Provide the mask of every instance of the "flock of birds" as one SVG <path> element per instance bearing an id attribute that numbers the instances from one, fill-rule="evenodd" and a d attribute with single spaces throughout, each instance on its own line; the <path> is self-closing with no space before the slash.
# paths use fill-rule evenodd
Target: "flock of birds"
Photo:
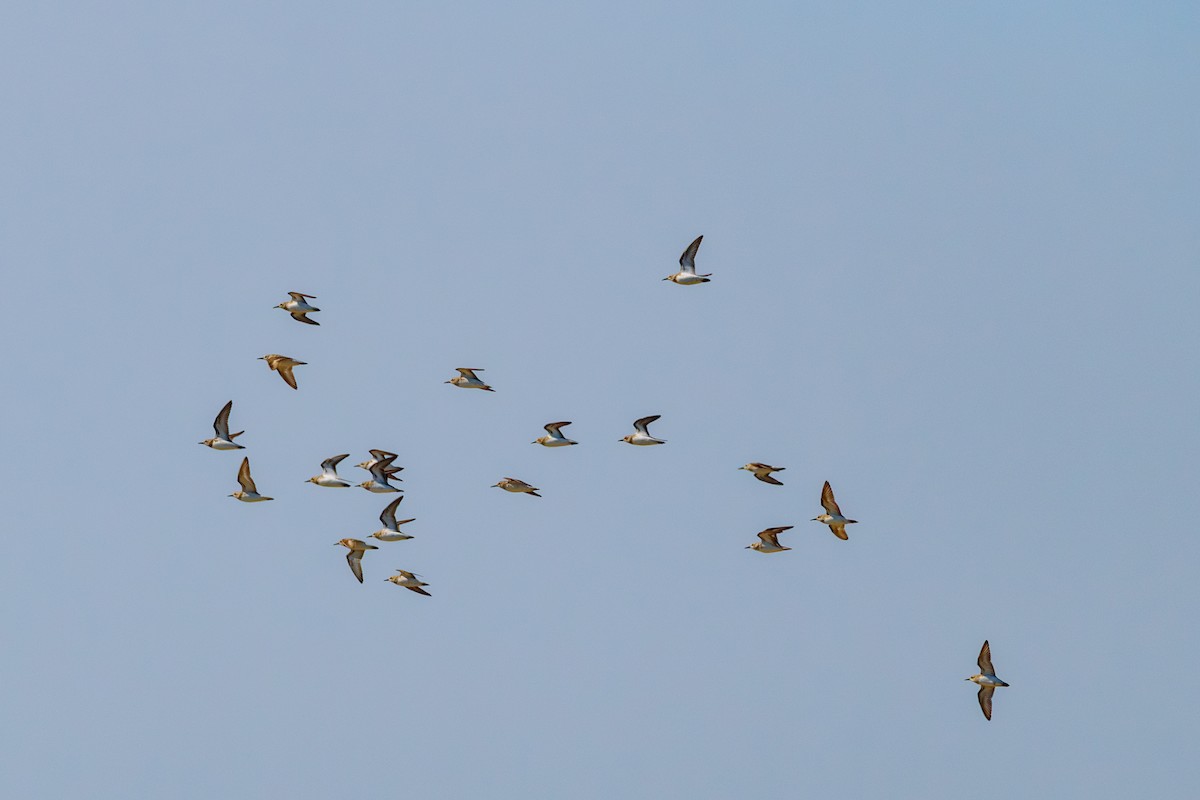
<path id="1" fill-rule="evenodd" d="M 356 484 L 338 475 L 337 467 L 349 454 L 336 455 L 321 461 L 321 473 L 308 479 L 313 485 L 330 488 L 349 488 L 356 486 L 373 493 L 390 494 L 403 492 L 390 483 L 404 467 L 394 465 L 397 454 L 380 449 L 371 449 L 370 458 L 355 465 L 370 472 L 369 480 Z M 991 659 L 989 643 L 985 640 L 977 660 L 980 672 L 965 679 L 979 685 L 978 700 L 986 720 L 992 718 L 992 698 L 995 688 L 1009 685 L 996 677 Z M 825 524 L 837 538 L 847 540 L 846 526 L 858 522 L 845 516 L 837 503 L 830 483 L 825 481 L 819 500 L 825 512 L 811 519 Z M 662 279 L 681 285 L 696 285 L 710 281 L 712 273 L 697 274 L 695 261 L 703 236 L 698 236 L 685 250 L 679 260 L 680 270 Z M 383 527 L 368 536 L 382 542 L 404 541 L 413 537 L 402 532 L 401 527 L 414 519 L 397 520 L 396 513 L 403 496 L 393 499 L 379 516 Z M 215 436 L 199 443 L 216 450 L 245 450 L 234 440 L 244 432 L 230 433 L 231 399 L 218 413 L 214 422 Z M 310 325 L 319 325 L 309 314 L 321 311 L 309 303 L 315 296 L 297 292 L 288 292 L 290 299 L 275 306 L 288 312 L 295 321 Z M 251 475 L 249 457 L 244 457 L 236 478 L 241 488 L 229 496 L 247 504 L 273 500 L 260 493 Z M 380 548 L 359 539 L 344 538 L 333 544 L 347 548 L 347 561 L 356 580 L 363 582 L 362 557 L 368 551 Z M 293 389 L 299 389 L 293 369 L 306 363 L 282 354 L 269 354 L 259 357 Z M 794 526 L 766 528 L 757 534 L 759 540 L 745 547 L 765 555 L 791 550 L 779 542 L 779 536 Z M 633 421 L 634 432 L 619 440 L 635 446 L 653 446 L 667 443 L 651 434 L 648 427 L 661 416 L 651 415 Z M 550 448 L 577 445 L 561 431 L 571 421 L 556 421 L 544 425 L 545 434 L 531 442 Z M 459 388 L 492 392 L 496 391 L 477 375 L 483 369 L 459 367 L 458 375 L 444 382 Z M 412 572 L 399 569 L 385 580 L 424 596 L 432 596 L 423 588 L 429 585 Z M 760 482 L 780 486 L 784 484 L 771 474 L 786 469 L 752 461 L 738 469 L 749 471 Z M 515 477 L 505 477 L 492 486 L 513 493 L 541 497 L 538 488 Z"/>

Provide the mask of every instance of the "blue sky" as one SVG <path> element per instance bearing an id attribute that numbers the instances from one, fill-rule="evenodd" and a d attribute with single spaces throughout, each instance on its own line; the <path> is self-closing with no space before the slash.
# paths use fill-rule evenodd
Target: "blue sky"
<path id="1" fill-rule="evenodd" d="M 1188 673 L 1195 661 L 1197 396 L 1197 10 L 1190 4 L 601 4 L 141 4 L 12 4 L 0 23 L 5 369 L 7 559 L 0 561 L 0 794 L 16 797 L 360 797 L 398 790 L 430 797 L 1185 797 L 1197 792 Z M 388 497 L 304 485 L 326 456 L 374 447 L 400 453 L 412 539 L 367 554 L 360 587 L 333 541 L 370 534 Z M 240 456 L 196 446 L 227 399 L 260 488 L 276 502 L 249 506 L 229 500 Z M 966 682 L 985 637 L 1004 680 L 988 724 Z M 813 521 L 825 479 L 856 524 L 842 543 Z M 684 246 L 700 233 L 703 287 L 664 284 Z M 320 327 L 301 326 L 273 307 L 290 289 L 318 296 Z M 786 553 L 764 557 L 743 549 L 763 527 L 792 524 Z M 305 360 L 295 393 L 255 358 L 274 351 Z M 652 414 L 663 448 L 619 445 L 634 418 Z M 445 386 L 455 366 L 482 366 L 495 395 Z M 531 447 L 547 421 L 566 419 L 578 448 Z M 383 582 L 398 567 L 423 574 L 434 597 L 424 599 Z M 786 466 L 777 488 L 735 470 L 754 460 Z M 488 487 L 508 474 L 542 487 L 540 501 Z"/>

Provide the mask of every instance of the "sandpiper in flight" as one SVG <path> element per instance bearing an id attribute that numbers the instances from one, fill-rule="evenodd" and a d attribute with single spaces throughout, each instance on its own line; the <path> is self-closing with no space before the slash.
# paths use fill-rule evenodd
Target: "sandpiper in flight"
<path id="1" fill-rule="evenodd" d="M 385 579 L 397 585 L 425 596 L 433 596 L 421 587 L 430 585 L 419 580 L 415 574 L 404 570 L 395 570 L 398 574 Z"/>
<path id="2" fill-rule="evenodd" d="M 506 477 L 490 488 L 501 488 L 508 492 L 529 494 L 536 497 L 542 497 L 537 493 L 538 489 L 518 479 L 510 477 Z"/>
<path id="3" fill-rule="evenodd" d="M 479 371 L 485 371 L 481 368 L 455 368 L 459 375 L 445 382 L 461 388 L 472 389 L 478 389 L 491 392 L 496 391 L 490 386 L 479 379 L 475 373 Z"/>
<path id="4" fill-rule="evenodd" d="M 365 469 L 369 471 L 377 462 L 389 457 L 393 459 L 397 457 L 397 454 L 379 449 L 373 449 L 369 451 L 372 458 L 360 463 L 355 466 Z M 389 479 L 404 480 L 395 476 L 405 468 L 401 466 L 387 466 L 384 471 Z"/>
<path id="5" fill-rule="evenodd" d="M 665 443 L 665 440 L 656 439 L 649 434 L 648 429 L 649 424 L 659 419 L 661 415 L 653 415 L 638 419 L 633 423 L 635 428 L 635 433 L 623 437 L 620 441 L 626 442 L 633 445 L 644 446 L 656 445 Z"/>
<path id="6" fill-rule="evenodd" d="M 779 544 L 778 538 L 779 534 L 790 529 L 794 526 L 780 526 L 766 529 L 757 534 L 761 541 L 749 545 L 744 549 L 751 549 L 763 553 L 772 553 L 790 550 L 791 548 Z"/>
<path id="7" fill-rule="evenodd" d="M 306 362 L 298 361 L 289 357 L 277 354 L 269 354 L 259 358 L 259 360 L 266 360 L 270 369 L 278 372 L 283 380 L 293 389 L 298 389 L 297 383 L 293 373 L 294 366 L 305 365 Z"/>
<path id="8" fill-rule="evenodd" d="M 297 292 L 287 292 L 292 299 L 276 306 L 289 312 L 292 318 L 300 322 L 312 325 L 320 325 L 317 321 L 307 318 L 306 314 L 313 312 L 319 312 L 320 309 L 312 306 L 305 301 L 305 299 L 316 299 L 315 296 L 305 294 Z"/>
<path id="9" fill-rule="evenodd" d="M 312 477 L 306 481 L 319 486 L 337 488 L 347 488 L 351 486 L 350 482 L 338 476 L 336 469 L 338 464 L 350 454 L 341 454 L 327 459 L 321 463 L 322 474 Z"/>
<path id="10" fill-rule="evenodd" d="M 245 457 L 239 469 L 237 479 L 242 488 L 229 495 L 243 502 L 252 503 L 273 500 L 273 498 L 260 495 L 257 490 L 255 483 L 251 476 L 248 457 Z"/>
<path id="11" fill-rule="evenodd" d="M 701 234 L 686 249 L 681 256 L 679 262 L 681 268 L 680 271 L 663 279 L 682 285 L 692 285 L 710 281 L 712 273 L 700 275 L 696 273 L 695 259 L 703 237 Z"/>
<path id="12" fill-rule="evenodd" d="M 389 493 L 404 491 L 389 484 L 390 476 L 387 470 L 396 456 L 390 456 L 376 461 L 369 470 L 373 478 L 357 485 L 369 491 L 375 493 Z"/>
<path id="13" fill-rule="evenodd" d="M 844 517 L 835 499 L 830 483 L 826 480 L 821 495 L 821 504 L 826 512 L 811 520 L 821 522 L 829 526 L 832 533 L 842 540 L 847 540 L 848 536 L 845 530 L 846 524 L 856 524 L 857 520 L 848 519 Z"/>
<path id="14" fill-rule="evenodd" d="M 353 573 L 359 582 L 363 584 L 363 577 L 361 561 L 365 551 L 370 550 L 379 549 L 378 547 L 367 544 L 361 540 L 350 538 L 344 538 L 333 544 L 347 547 L 349 551 L 346 557 L 349 565 Z"/>
<path id="15" fill-rule="evenodd" d="M 544 427 L 548 434 L 538 438 L 530 443 L 540 444 L 547 447 L 555 447 L 573 445 L 578 443 L 565 437 L 561 432 L 561 428 L 572 423 L 568 421 L 547 423 Z"/>
<path id="16" fill-rule="evenodd" d="M 989 643 L 985 640 L 977 660 L 980 673 L 964 679 L 977 683 L 980 687 L 977 695 L 979 704 L 986 719 L 990 721 L 992 717 L 992 699 L 995 688 L 1010 686 L 996 677 L 994 668 L 992 664 Z"/>
<path id="17" fill-rule="evenodd" d="M 232 406 L 231 399 L 221 410 L 215 419 L 214 424 L 215 437 L 201 441 L 200 444 L 219 450 L 226 450 L 245 449 L 243 445 L 236 444 L 233 440 L 245 431 L 229 434 L 229 418 Z"/>
<path id="18" fill-rule="evenodd" d="M 398 506 L 404 498 L 401 496 L 390 503 L 381 513 L 380 520 L 384 527 L 368 535 L 382 541 L 400 541 L 415 538 L 400 531 L 400 526 L 412 521 L 416 518 L 397 521 L 396 512 Z"/>
<path id="19" fill-rule="evenodd" d="M 739 468 L 741 470 L 751 471 L 755 478 L 766 483 L 776 485 L 783 485 L 782 482 L 773 477 L 770 473 L 785 470 L 785 468 L 778 468 L 759 462 L 751 462 Z"/>

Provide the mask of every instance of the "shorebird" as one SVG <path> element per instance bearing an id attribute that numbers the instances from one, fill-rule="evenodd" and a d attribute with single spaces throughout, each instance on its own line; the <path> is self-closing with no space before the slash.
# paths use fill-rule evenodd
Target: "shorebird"
<path id="1" fill-rule="evenodd" d="M 242 488 L 229 495 L 243 502 L 252 503 L 273 500 L 273 498 L 260 495 L 257 490 L 255 483 L 251 476 L 248 457 L 244 457 L 243 461 L 239 469 L 237 479 Z"/>
<path id="2" fill-rule="evenodd" d="M 501 488 L 508 492 L 517 493 L 525 493 L 537 497 L 542 497 L 537 493 L 538 489 L 518 479 L 510 477 L 506 477 L 490 488 Z"/>
<path id="3" fill-rule="evenodd" d="M 679 262 L 681 268 L 679 272 L 668 276 L 662 280 L 668 280 L 681 285 L 692 285 L 710 281 L 712 273 L 700 275 L 696 274 L 695 258 L 702 240 L 704 236 L 700 235 L 685 250 L 681 256 Z"/>
<path id="4" fill-rule="evenodd" d="M 784 551 L 792 549 L 792 548 L 780 545 L 778 539 L 779 534 L 790 529 L 794 526 L 780 526 L 766 529 L 757 534 L 761 541 L 753 543 L 745 548 L 754 550 L 763 553 L 772 553 Z"/>
<path id="5" fill-rule="evenodd" d="M 306 362 L 298 361 L 289 357 L 277 354 L 269 354 L 259 358 L 259 360 L 266 360 L 270 369 L 278 372 L 283 380 L 294 389 L 298 389 L 297 383 L 293 373 L 294 366 L 305 365 Z"/>
<path id="6" fill-rule="evenodd" d="M 368 535 L 381 541 L 400 541 L 415 538 L 401 532 L 399 526 L 414 521 L 415 518 L 397 521 L 395 512 L 403 499 L 403 495 L 391 502 L 383 511 L 380 516 L 380 520 L 384 527 Z"/>
<path id="7" fill-rule="evenodd" d="M 390 475 L 387 470 L 396 456 L 390 456 L 381 460 L 377 460 L 370 469 L 372 479 L 357 485 L 369 491 L 375 493 L 386 493 L 401 492 L 402 490 L 389 484 Z"/>
<path id="8" fill-rule="evenodd" d="M 783 485 L 783 483 L 771 476 L 770 472 L 784 471 L 786 468 L 779 468 L 758 462 L 751 462 L 739 468 L 741 470 L 746 470 L 751 471 L 755 478 L 763 482 L 775 485 Z"/>
<path id="9" fill-rule="evenodd" d="M 393 459 L 397 457 L 397 455 L 388 451 L 373 448 L 370 452 L 372 458 L 358 464 L 356 466 L 370 471 L 373 466 L 378 462 L 389 457 Z M 394 476 L 404 469 L 404 467 L 387 466 L 384 471 L 389 479 L 404 480 Z"/>
<path id="10" fill-rule="evenodd" d="M 845 530 L 846 524 L 854 524 L 858 521 L 845 518 L 834 498 L 834 494 L 828 481 L 826 481 L 821 494 L 821 504 L 826 512 L 811 520 L 821 522 L 829 526 L 832 533 L 842 540 L 847 540 L 848 536 Z"/>
<path id="11" fill-rule="evenodd" d="M 322 474 L 312 477 L 306 481 L 319 486 L 337 488 L 347 488 L 351 486 L 350 482 L 338 476 L 336 471 L 337 465 L 350 454 L 341 454 L 327 459 L 321 463 Z"/>
<path id="12" fill-rule="evenodd" d="M 379 549 L 378 547 L 367 544 L 361 540 L 350 538 L 344 538 L 333 544 L 347 547 L 349 550 L 346 557 L 349 565 L 353 573 L 360 583 L 363 583 L 363 577 L 361 561 L 365 551 L 370 550 Z"/>
<path id="13" fill-rule="evenodd" d="M 232 440 L 241 435 L 245 431 L 229 434 L 229 418 L 232 406 L 232 399 L 221 409 L 215 419 L 214 424 L 215 437 L 201 441 L 201 444 L 217 450 L 225 450 L 246 449 L 241 445 L 237 444 Z"/>
<path id="14" fill-rule="evenodd" d="M 404 570 L 395 570 L 398 574 L 385 579 L 394 584 L 426 596 L 432 596 L 421 587 L 430 585 L 419 580 L 415 574 Z"/>
<path id="15" fill-rule="evenodd" d="M 319 312 L 320 309 L 312 306 L 305 301 L 305 299 L 315 299 L 315 296 L 308 295 L 297 292 L 287 292 L 292 299 L 276 306 L 289 312 L 293 319 L 311 325 L 320 325 L 314 320 L 307 318 L 306 314 L 313 312 Z"/>
<path id="16" fill-rule="evenodd" d="M 445 382 L 456 386 L 460 388 L 477 389 L 493 392 L 495 391 L 492 387 L 479 379 L 475 373 L 484 369 L 479 368 L 455 368 L 459 375 Z"/>
<path id="17" fill-rule="evenodd" d="M 640 418 L 633 423 L 635 428 L 635 433 L 623 437 L 620 441 L 626 442 L 633 445 L 644 446 L 663 444 L 666 440 L 660 440 L 651 436 L 648 431 L 648 425 L 653 422 L 659 419 L 661 415 L 653 415 L 646 417 Z"/>
<path id="18" fill-rule="evenodd" d="M 980 686 L 977 696 L 979 704 L 986 719 L 990 721 L 992 717 L 992 698 L 995 688 L 1010 686 L 995 676 L 995 668 L 992 666 L 989 642 L 985 640 L 977 660 L 980 673 L 969 677 L 964 680 L 975 682 Z"/>
<path id="19" fill-rule="evenodd" d="M 540 437 L 530 443 L 540 444 L 546 447 L 555 447 L 573 445 L 578 443 L 565 437 L 561 432 L 561 428 L 572 423 L 568 421 L 547 423 L 544 427 L 548 434 Z"/>

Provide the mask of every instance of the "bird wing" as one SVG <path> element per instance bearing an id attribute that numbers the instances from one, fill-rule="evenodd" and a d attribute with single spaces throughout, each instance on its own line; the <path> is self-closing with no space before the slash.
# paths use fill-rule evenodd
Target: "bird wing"
<path id="1" fill-rule="evenodd" d="M 331 457 L 321 462 L 321 470 L 329 472 L 336 472 L 337 465 L 343 460 L 348 457 L 349 454 L 343 454 Z"/>
<path id="2" fill-rule="evenodd" d="M 389 504 L 383 511 L 380 516 L 381 523 L 388 529 L 394 531 L 398 530 L 396 520 L 395 513 L 399 504 L 404 498 L 401 496 Z"/>
<path id="3" fill-rule="evenodd" d="M 848 536 L 846 532 L 844 523 L 837 523 L 829 525 L 830 529 L 834 535 L 843 540 L 848 540 Z"/>
<path id="4" fill-rule="evenodd" d="M 309 295 L 298 292 L 288 292 L 289 296 L 291 296 L 293 300 L 299 301 L 303 298 L 312 299 L 316 299 L 316 296 Z"/>
<path id="5" fill-rule="evenodd" d="M 764 473 L 754 473 L 754 476 L 761 481 L 775 485 L 783 485 L 783 483 L 767 473 L 763 472 Z"/>
<path id="6" fill-rule="evenodd" d="M 319 325 L 320 323 L 307 317 L 306 314 L 310 312 L 306 311 L 293 311 L 289 312 L 291 317 L 295 320 L 312 325 Z"/>
<path id="7" fill-rule="evenodd" d="M 986 719 L 990 721 L 992 717 L 992 700 L 994 692 L 994 687 L 988 686 L 981 686 L 977 695 L 979 704 Z"/>
<path id="8" fill-rule="evenodd" d="M 653 422 L 659 419 L 662 415 L 653 415 L 638 419 L 633 423 L 636 430 L 648 436 L 650 435 L 648 431 L 648 425 Z"/>
<path id="9" fill-rule="evenodd" d="M 836 516 L 843 516 L 835 499 L 830 483 L 826 481 L 823 488 L 821 496 L 821 504 L 829 514 Z"/>
<path id="10" fill-rule="evenodd" d="M 381 483 L 386 483 L 388 477 L 385 471 L 387 467 L 389 467 L 396 456 L 391 456 L 377 461 L 370 469 L 370 473 L 375 480 Z"/>
<path id="11" fill-rule="evenodd" d="M 242 487 L 243 491 L 258 494 L 257 489 L 254 481 L 251 476 L 248 457 L 245 457 L 239 469 L 237 480 Z"/>
<path id="12" fill-rule="evenodd" d="M 694 240 L 685 250 L 681 256 L 679 261 L 682 271 L 695 274 L 695 259 L 703 236 L 701 235 Z"/>
<path id="13" fill-rule="evenodd" d="M 560 437 L 562 436 L 560 429 L 564 426 L 572 424 L 570 421 L 560 421 L 546 424 L 544 428 L 551 436 Z"/>
<path id="14" fill-rule="evenodd" d="M 977 663 L 982 673 L 986 675 L 995 675 L 994 667 L 991 660 L 990 647 L 989 643 L 986 639 L 978 656 Z"/>
<path id="15" fill-rule="evenodd" d="M 376 461 L 381 460 L 390 456 L 394 458 L 397 454 L 387 451 L 379 449 L 372 449 L 368 451 Z"/>
<path id="16" fill-rule="evenodd" d="M 478 371 L 485 371 L 481 368 L 456 368 L 456 371 L 460 373 L 464 377 L 473 380 L 479 380 L 475 372 Z"/>
<path id="17" fill-rule="evenodd" d="M 363 583 L 363 575 L 361 561 L 363 551 L 351 549 L 347 555 L 347 561 L 353 573 L 360 583 Z"/>
<path id="18" fill-rule="evenodd" d="M 425 596 L 432 596 L 432 595 L 420 587 L 411 585 L 407 585 L 403 587 Z"/>
<path id="19" fill-rule="evenodd" d="M 291 388 L 298 389 L 296 380 L 293 374 L 292 365 L 279 364 L 276 368 L 283 379 Z"/>
<path id="20" fill-rule="evenodd" d="M 229 418 L 232 406 L 232 399 L 225 404 L 214 420 L 214 430 L 218 438 L 222 438 L 231 441 L 229 434 Z"/>

